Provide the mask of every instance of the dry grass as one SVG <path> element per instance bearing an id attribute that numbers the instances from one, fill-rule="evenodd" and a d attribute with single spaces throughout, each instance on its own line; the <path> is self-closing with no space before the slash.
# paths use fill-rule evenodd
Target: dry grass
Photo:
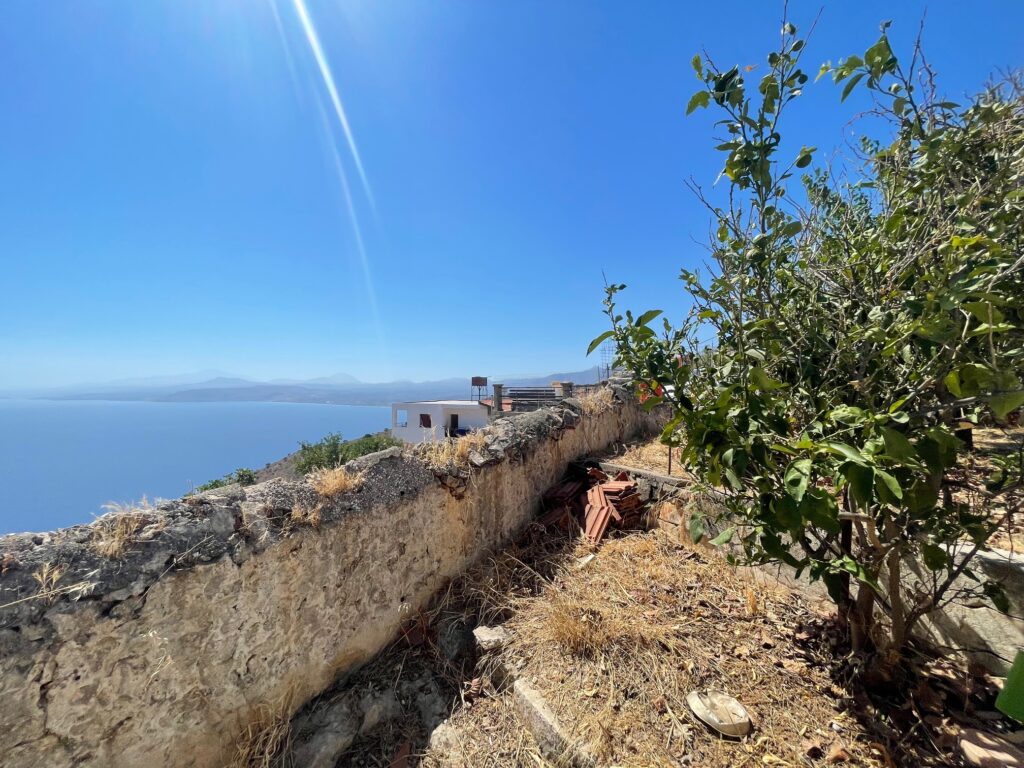
<path id="1" fill-rule="evenodd" d="M 318 504 L 312 508 L 302 504 L 296 504 L 291 511 L 290 520 L 293 525 L 307 526 L 318 530 L 322 521 L 322 506 Z"/>
<path id="2" fill-rule="evenodd" d="M 138 503 L 124 504 L 112 502 L 105 505 L 106 513 L 93 522 L 90 547 L 101 556 L 113 559 L 122 557 L 141 529 L 150 524 L 158 521 L 158 513 L 145 497 Z"/>
<path id="3" fill-rule="evenodd" d="M 66 573 L 65 566 L 49 562 L 45 562 L 31 575 L 40 587 L 36 593 L 0 605 L 0 609 L 35 600 L 43 601 L 48 605 L 65 595 L 73 599 L 77 599 L 90 594 L 95 585 L 91 582 L 85 581 L 69 584 L 60 584 Z"/>
<path id="4" fill-rule="evenodd" d="M 39 585 L 39 592 L 36 597 L 52 603 L 61 592 L 57 587 L 57 585 L 63 577 L 65 570 L 63 566 L 46 562 L 38 569 L 33 573 L 33 577 Z"/>
<path id="5" fill-rule="evenodd" d="M 678 448 L 673 458 L 670 474 L 669 470 L 668 446 L 661 443 L 659 436 L 639 441 L 622 444 L 600 456 L 602 460 L 666 475 L 681 477 L 688 475 L 683 470 L 678 459 Z"/>
<path id="6" fill-rule="evenodd" d="M 291 731 L 290 726 L 294 693 L 289 692 L 272 704 L 260 705 L 252 719 L 235 744 L 235 753 L 227 768 L 290 768 L 289 752 Z"/>
<path id="7" fill-rule="evenodd" d="M 462 594 L 478 599 L 482 614 L 488 606 L 514 636 L 505 658 L 542 692 L 559 718 L 600 765 L 678 766 L 682 760 L 696 766 L 814 765 L 805 755 L 809 744 L 820 744 L 824 751 L 839 742 L 854 765 L 884 766 L 881 751 L 874 751 L 865 730 L 844 709 L 851 703 L 845 691 L 834 686 L 827 669 L 810 662 L 794 642 L 802 621 L 818 617 L 799 596 L 772 583 L 753 580 L 733 570 L 718 555 L 675 546 L 655 534 L 634 534 L 606 542 L 589 562 L 582 558 L 594 550 L 582 544 L 555 550 L 541 541 L 542 551 L 516 551 L 494 558 L 487 570 L 475 573 L 476 587 L 462 589 Z M 450 720 L 457 733 L 458 749 L 426 753 L 425 766 L 548 765 L 521 727 L 508 694 L 457 711 Z M 690 690 L 711 687 L 721 688 L 740 699 L 754 715 L 755 732 L 740 742 L 720 740 L 694 721 L 683 699 Z M 516 762 L 495 761 L 494 754 L 516 755 Z"/>
<path id="8" fill-rule="evenodd" d="M 717 552 L 671 543 L 666 536 L 646 533 L 615 534 L 598 549 L 533 524 L 519 541 L 479 562 L 448 586 L 429 610 L 410 617 L 406 633 L 343 685 L 346 690 L 401 688 L 401 682 L 432 675 L 452 707 L 444 747 L 429 750 L 414 698 L 403 699 L 404 717 L 359 739 L 338 764 L 386 767 L 400 743 L 411 740 L 422 767 L 505 768 L 509 766 L 552 766 L 517 715 L 512 694 L 489 671 L 510 668 L 540 691 L 575 741 L 593 755 L 596 766 L 708 766 L 828 766 L 830 751 L 856 766 L 940 765 L 945 758 L 893 760 L 878 742 L 878 723 L 889 722 L 906 698 L 893 708 L 873 709 L 861 690 L 846 688 L 846 668 L 820 606 L 758 572 L 732 569 Z M 694 719 L 684 701 L 687 692 L 714 687 L 736 696 L 750 711 L 755 725 L 752 734 L 740 741 L 723 741 Z M 505 626 L 513 640 L 500 656 L 450 658 L 441 643 L 451 622 Z M 905 743 L 898 728 L 895 736 L 881 738 L 891 748 Z"/>
<path id="9" fill-rule="evenodd" d="M 331 498 L 354 491 L 361 487 L 364 477 L 363 473 L 352 472 L 343 466 L 318 470 L 312 473 L 308 477 L 311 484 L 318 494 L 326 498 Z"/>
<path id="10" fill-rule="evenodd" d="M 481 450 L 487 441 L 484 433 L 480 431 L 473 431 L 466 435 L 456 438 L 445 438 L 440 440 L 423 443 L 418 450 L 419 455 L 430 468 L 436 471 L 449 471 L 455 469 L 464 469 L 469 467 L 469 457 L 472 452 Z"/>
<path id="11" fill-rule="evenodd" d="M 585 391 L 576 398 L 580 401 L 584 414 L 591 416 L 602 413 L 610 409 L 614 404 L 614 395 L 612 390 L 608 387 L 602 387 Z"/>

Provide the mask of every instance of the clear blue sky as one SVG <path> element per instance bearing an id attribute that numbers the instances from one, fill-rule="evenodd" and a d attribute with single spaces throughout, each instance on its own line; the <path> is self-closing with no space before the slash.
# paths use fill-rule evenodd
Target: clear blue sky
<path id="1" fill-rule="evenodd" d="M 708 218 L 682 184 L 689 177 L 710 185 L 719 169 L 709 111 L 687 119 L 683 108 L 697 84 L 688 61 L 704 47 L 722 64 L 757 64 L 776 41 L 782 4 L 765 0 L 726 3 L 561 1 L 307 0 L 308 17 L 344 108 L 366 181 L 361 178 L 297 7 L 291 0 L 4 0 L 0 6 L 0 386 L 56 384 L 212 368 L 252 377 L 307 377 L 346 371 L 365 380 L 543 372 L 584 367 L 587 341 L 602 330 L 602 276 L 629 284 L 628 303 L 682 313 L 687 305 L 676 274 L 701 260 Z M 926 46 L 946 92 L 954 97 L 976 89 L 995 68 L 1022 64 L 1024 3 L 933 1 L 927 9 Z M 878 22 L 891 17 L 899 53 L 908 51 L 926 4 L 915 2 L 794 2 L 789 15 L 803 29 L 825 7 L 805 60 L 812 74 L 822 61 L 862 51 L 876 39 Z M 839 106 L 837 89 L 822 79 L 792 113 L 786 141 L 834 148 L 850 134 L 849 117 L 862 102 Z M 365 259 L 349 212 L 338 162 L 348 184 Z"/>

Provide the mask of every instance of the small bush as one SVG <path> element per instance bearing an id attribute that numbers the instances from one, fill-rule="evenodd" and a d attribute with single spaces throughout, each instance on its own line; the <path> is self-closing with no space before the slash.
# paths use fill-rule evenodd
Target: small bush
<path id="1" fill-rule="evenodd" d="M 323 497 L 330 498 L 358 489 L 362 483 L 363 474 L 351 472 L 342 466 L 325 469 L 318 469 L 311 473 L 309 479 L 316 491 Z"/>
<path id="2" fill-rule="evenodd" d="M 591 416 L 599 414 L 610 409 L 614 404 L 614 395 L 611 389 L 607 387 L 585 391 L 578 396 L 584 414 Z"/>
<path id="3" fill-rule="evenodd" d="M 486 443 L 486 438 L 483 433 L 475 431 L 457 438 L 446 438 L 439 440 L 424 443 L 418 448 L 420 455 L 430 468 L 436 471 L 449 471 L 455 469 L 464 469 L 470 466 L 469 457 L 472 452 L 482 450 Z"/>
<path id="4" fill-rule="evenodd" d="M 108 558 L 117 559 L 125 554 L 129 545 L 134 541 L 137 533 L 145 526 L 158 520 L 156 510 L 144 496 L 140 503 L 132 504 L 123 504 L 112 502 L 103 506 L 108 512 L 96 519 L 92 525 L 90 546 L 96 553 Z"/>
<path id="5" fill-rule="evenodd" d="M 257 483 L 257 474 L 254 470 L 246 468 L 238 468 L 233 474 L 234 483 L 235 482 L 243 486 L 251 485 Z"/>
<path id="6" fill-rule="evenodd" d="M 355 440 L 345 441 L 341 433 L 331 433 L 317 443 L 301 442 L 295 469 L 304 475 L 319 469 L 332 469 L 356 458 L 392 447 L 402 445 L 402 441 L 389 435 L 381 433 L 373 435 L 369 434 Z"/>
<path id="7" fill-rule="evenodd" d="M 292 510 L 290 518 L 293 525 L 303 525 L 318 529 L 322 521 L 322 506 L 318 504 L 312 507 L 302 504 L 297 504 Z"/>
<path id="8" fill-rule="evenodd" d="M 196 487 L 194 492 L 202 492 L 234 484 L 239 484 L 243 486 L 251 485 L 256 483 L 258 479 L 256 471 L 246 468 L 240 468 L 220 478 L 215 479 Z"/>

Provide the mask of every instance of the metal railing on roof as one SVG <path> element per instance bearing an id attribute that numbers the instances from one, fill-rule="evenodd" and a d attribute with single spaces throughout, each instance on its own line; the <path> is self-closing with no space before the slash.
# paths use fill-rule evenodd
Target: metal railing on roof
<path id="1" fill-rule="evenodd" d="M 503 399 L 512 401 L 512 411 L 529 411 L 555 404 L 565 396 L 563 387 L 547 386 L 549 387 L 505 387 Z M 574 396 L 600 388 L 602 384 L 572 384 L 572 391 Z"/>

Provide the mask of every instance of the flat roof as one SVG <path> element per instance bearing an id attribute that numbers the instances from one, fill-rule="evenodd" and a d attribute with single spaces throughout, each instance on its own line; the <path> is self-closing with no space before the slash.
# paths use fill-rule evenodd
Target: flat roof
<path id="1" fill-rule="evenodd" d="M 465 406 L 472 406 L 487 407 L 476 400 L 422 400 L 418 401 L 405 401 L 392 403 L 392 406 L 407 405 L 442 405 Z"/>

